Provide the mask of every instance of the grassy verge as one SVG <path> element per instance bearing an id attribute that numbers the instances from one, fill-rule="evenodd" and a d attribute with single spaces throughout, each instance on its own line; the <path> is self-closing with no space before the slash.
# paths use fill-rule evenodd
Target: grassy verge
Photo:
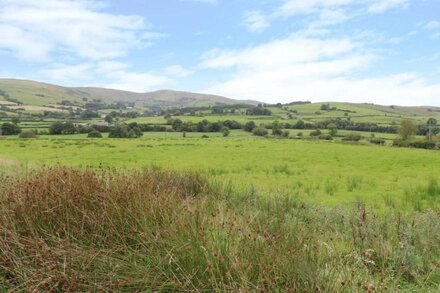
<path id="1" fill-rule="evenodd" d="M 307 205 L 287 196 L 259 196 L 255 190 L 237 190 L 228 184 L 215 182 L 194 173 L 179 173 L 156 170 L 121 172 L 114 169 L 96 170 L 82 170 L 60 167 L 52 167 L 16 178 L 4 176 L 0 178 L 0 290 L 31 291 L 236 291 L 279 291 L 306 292 L 409 291 L 437 292 L 440 281 L 440 218 L 438 212 L 430 211 L 404 213 L 392 210 L 386 215 L 375 215 L 360 205 L 351 209 L 326 208 Z"/>

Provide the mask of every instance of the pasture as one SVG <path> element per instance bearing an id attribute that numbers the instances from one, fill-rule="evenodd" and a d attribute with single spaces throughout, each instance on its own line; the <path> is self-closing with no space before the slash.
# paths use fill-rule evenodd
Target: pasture
<path id="1" fill-rule="evenodd" d="M 8 162 L 3 167 L 3 172 L 32 169 L 45 165 L 61 164 L 71 166 L 115 167 L 126 170 L 133 169 L 157 168 L 181 171 L 195 171 L 208 175 L 214 180 L 229 181 L 240 189 L 251 190 L 263 194 L 284 194 L 312 203 L 333 206 L 348 206 L 361 203 L 376 209 L 392 208 L 418 210 L 435 207 L 440 203 L 439 197 L 438 172 L 440 164 L 440 157 L 436 151 L 394 148 L 390 147 L 322 141 L 268 139 L 253 137 L 242 131 L 233 131 L 230 137 L 224 138 L 219 134 L 212 135 L 208 138 L 201 138 L 201 134 L 190 133 L 183 139 L 181 133 L 148 133 L 142 139 L 88 139 L 83 135 L 63 136 L 44 136 L 38 139 L 28 140 L 11 138 L 0 140 L 0 162 Z"/>

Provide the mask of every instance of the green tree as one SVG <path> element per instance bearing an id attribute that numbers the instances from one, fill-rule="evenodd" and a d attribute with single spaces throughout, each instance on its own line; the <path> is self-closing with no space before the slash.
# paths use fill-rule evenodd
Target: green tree
<path id="1" fill-rule="evenodd" d="M 417 132 L 417 130 L 418 128 L 416 123 L 412 120 L 408 119 L 403 119 L 405 120 L 402 120 L 399 127 L 398 132 L 402 139 L 403 140 L 407 140 L 414 136 Z"/>
<path id="2" fill-rule="evenodd" d="M 326 127 L 329 129 L 330 133 L 331 136 L 335 136 L 337 133 L 338 132 L 336 124 L 332 123 L 331 123 Z"/>
<path id="3" fill-rule="evenodd" d="M 281 124 L 277 121 L 275 121 L 272 125 L 272 135 L 277 136 L 281 136 L 282 134 L 282 128 Z"/>
<path id="4" fill-rule="evenodd" d="M 54 122 L 56 123 L 52 123 L 49 128 L 49 134 L 54 135 L 58 135 L 62 134 L 64 127 L 64 126 L 62 122 Z"/>
<path id="5" fill-rule="evenodd" d="M 256 125 L 254 121 L 248 121 L 244 126 L 244 130 L 248 132 L 252 132 L 256 127 Z"/>
<path id="6" fill-rule="evenodd" d="M 16 135 L 20 133 L 21 131 L 20 126 L 19 128 L 16 124 L 8 123 L 3 123 L 0 128 L 0 134 L 3 135 Z"/>
<path id="7" fill-rule="evenodd" d="M 113 121 L 113 117 L 111 115 L 107 115 L 106 117 L 105 115 L 105 121 L 108 123 L 112 123 Z"/>

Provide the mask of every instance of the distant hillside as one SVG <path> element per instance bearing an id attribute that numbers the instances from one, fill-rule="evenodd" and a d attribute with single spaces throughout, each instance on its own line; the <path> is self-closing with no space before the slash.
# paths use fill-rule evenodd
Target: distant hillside
<path id="1" fill-rule="evenodd" d="M 0 79 L 0 101 L 4 100 L 15 101 L 28 105 L 45 106 L 61 103 L 63 101 L 69 101 L 78 105 L 97 99 L 107 102 L 132 102 L 141 104 L 148 107 L 175 107 L 210 106 L 222 104 L 230 105 L 233 104 L 257 104 L 257 101 L 251 101 L 235 100 L 220 96 L 168 90 L 162 90 L 153 92 L 141 93 L 136 93 L 127 91 L 90 87 L 65 87 L 33 81 L 12 79 Z"/>

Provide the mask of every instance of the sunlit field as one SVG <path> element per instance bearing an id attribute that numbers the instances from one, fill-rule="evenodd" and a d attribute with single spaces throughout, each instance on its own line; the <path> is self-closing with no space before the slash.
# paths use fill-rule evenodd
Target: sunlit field
<path id="1" fill-rule="evenodd" d="M 259 193 L 276 194 L 287 194 L 308 202 L 333 206 L 347 206 L 357 203 L 364 203 L 371 207 L 378 208 L 424 209 L 437 206 L 440 200 L 435 192 L 440 190 L 437 171 L 440 165 L 440 156 L 434 151 L 398 148 L 337 142 L 269 139 L 245 136 L 244 131 L 227 138 L 212 136 L 202 139 L 199 134 L 190 134 L 184 139 L 181 133 L 151 133 L 140 139 L 89 139 L 82 136 L 43 138 L 33 140 L 5 139 L 0 141 L 0 161 L 4 164 L 3 172 L 32 169 L 45 165 L 61 164 L 71 166 L 117 167 L 123 170 L 153 168 L 182 171 L 196 171 L 214 178 L 229 181 L 241 188 L 252 189 Z"/>

